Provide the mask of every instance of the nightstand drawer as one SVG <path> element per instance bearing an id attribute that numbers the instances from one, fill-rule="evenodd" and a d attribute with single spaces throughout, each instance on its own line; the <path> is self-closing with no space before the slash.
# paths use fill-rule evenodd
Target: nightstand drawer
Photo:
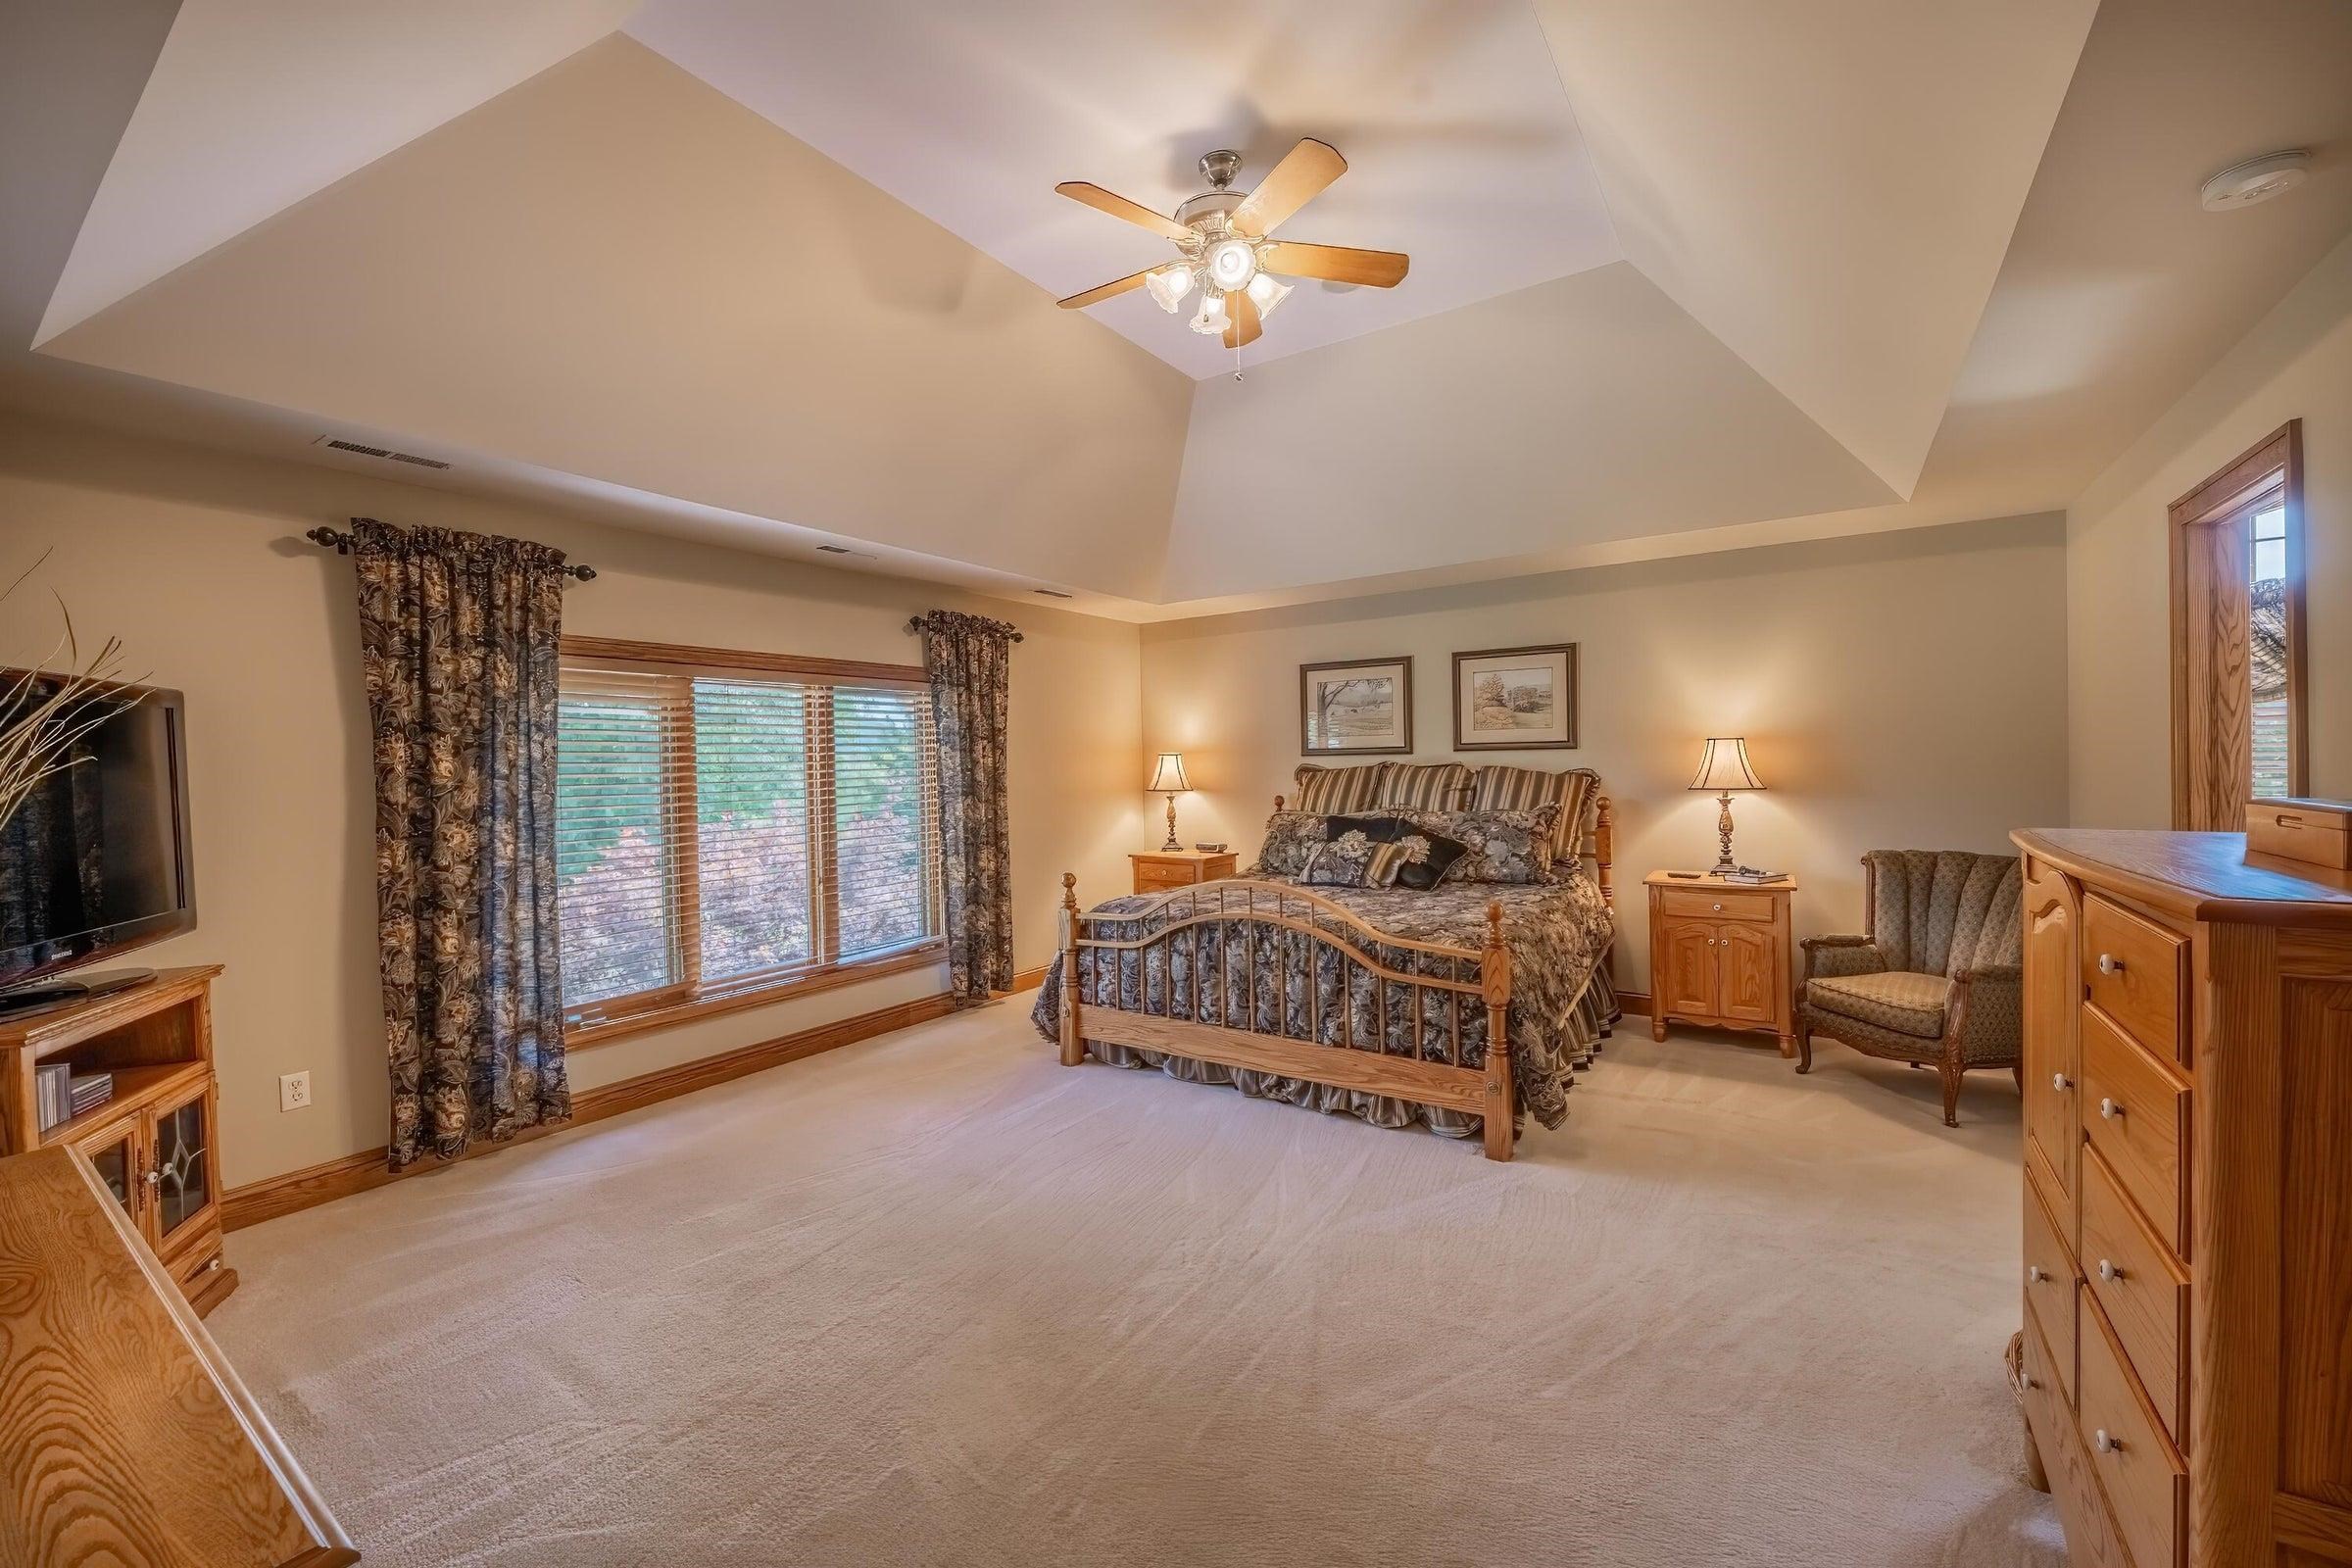
<path id="1" fill-rule="evenodd" d="M 1668 888 L 1660 890 L 1658 904 L 1662 914 L 1711 921 L 1738 921 L 1770 922 L 1775 918 L 1776 895 L 1764 892 L 1692 888 L 1687 889 Z"/>
<path id="2" fill-rule="evenodd" d="M 1184 865 L 1154 864 L 1139 864 L 1135 869 L 1135 880 L 1139 886 L 1165 887 L 1190 886 L 1200 880 L 1195 867 Z"/>
<path id="3" fill-rule="evenodd" d="M 1133 891 L 1138 894 L 1157 893 L 1232 877 L 1237 874 L 1238 857 L 1232 853 L 1163 853 L 1150 855 L 1138 854 L 1129 856 L 1133 871 Z"/>

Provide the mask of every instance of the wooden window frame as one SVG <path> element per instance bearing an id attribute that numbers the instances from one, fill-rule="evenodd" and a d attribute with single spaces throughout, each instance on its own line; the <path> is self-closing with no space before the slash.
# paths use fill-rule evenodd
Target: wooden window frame
<path id="1" fill-rule="evenodd" d="M 841 911 L 836 827 L 829 814 L 809 810 L 808 851 L 811 879 L 811 960 L 730 977 L 707 986 L 700 973 L 700 862 L 695 812 L 676 812 L 681 828 L 672 856 L 668 900 L 682 979 L 667 985 L 564 1008 L 566 1050 L 586 1049 L 691 1020 L 776 1003 L 845 985 L 938 964 L 948 951 L 944 931 L 909 945 L 844 961 L 840 953 Z M 923 666 L 824 659 L 565 634 L 561 640 L 562 660 L 643 665 L 683 678 L 759 676 L 796 678 L 819 684 L 810 687 L 806 764 L 809 801 L 831 794 L 835 747 L 831 720 L 832 683 L 927 687 Z M 695 771 L 692 704 L 686 704 L 684 736 L 665 736 L 664 789 L 679 769 L 691 790 Z M 927 924 L 943 923 L 936 858 L 928 868 Z M 926 843 L 940 842 L 939 802 L 934 795 L 924 801 Z"/>
<path id="2" fill-rule="evenodd" d="M 2301 420 L 2291 419 L 2170 505 L 2168 511 L 2171 632 L 2171 768 L 2173 827 L 2184 830 L 2191 816 L 2188 529 L 2228 518 L 2277 495 L 2282 501 L 2286 579 L 2285 615 L 2287 699 L 2288 795 L 2301 796 L 2309 789 L 2308 694 L 2306 660 L 2306 582 Z"/>

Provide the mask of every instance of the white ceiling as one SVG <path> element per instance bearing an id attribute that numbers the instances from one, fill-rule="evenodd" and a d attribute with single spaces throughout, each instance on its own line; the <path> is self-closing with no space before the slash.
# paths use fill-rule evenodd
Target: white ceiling
<path id="1" fill-rule="evenodd" d="M 1163 239 L 1054 193 L 1059 180 L 1090 180 L 1162 213 L 1208 188 L 1195 165 L 1203 152 L 1232 147 L 1248 161 L 1233 188 L 1248 189 L 1304 134 L 1337 146 L 1349 171 L 1283 228 L 1285 238 L 1407 252 L 1410 275 L 1392 291 L 1303 282 L 1244 360 L 1258 363 L 1428 316 L 1621 259 L 1601 193 L 1540 25 L 1524 0 L 1272 0 L 1214 8 L 1107 6 L 1097 0 L 1014 0 L 983 7 L 943 7 L 929 0 L 864 0 L 857 6 L 779 6 L 760 0 L 646 0 L 626 31 L 1060 298 L 1163 262 L 1176 253 Z M 1234 355 L 1135 292 L 1089 308 L 1089 314 L 1196 378 L 1234 368 Z"/>
<path id="2" fill-rule="evenodd" d="M 0 403 L 313 462 L 327 429 L 458 460 L 433 481 L 790 556 L 849 542 L 884 569 L 1021 596 L 1038 583 L 1078 591 L 1077 607 L 1139 619 L 2060 508 L 2352 226 L 2352 8 L 2336 1 L 2039 0 L 1372 1 L 1345 8 L 1236 0 L 1206 38 L 1200 10 L 1007 0 L 987 7 L 778 5 L 753 0 L 417 0 L 394 26 L 357 0 L 121 0 L 107 7 L 0 6 Z M 1055 180 L 1084 177 L 1165 210 L 1198 188 L 1192 160 L 1220 143 L 1246 152 L 1245 187 L 1302 133 L 1337 143 L 1354 167 L 1284 233 L 1411 252 L 1414 270 L 1396 291 L 1299 289 L 1230 380 L 1228 357 L 1136 295 L 1071 314 L 1053 299 L 1153 263 L 1161 241 L 1053 194 Z M 2317 147 L 2315 177 L 2288 200 L 2218 218 L 2193 203 L 2204 172 L 2281 144 Z"/>

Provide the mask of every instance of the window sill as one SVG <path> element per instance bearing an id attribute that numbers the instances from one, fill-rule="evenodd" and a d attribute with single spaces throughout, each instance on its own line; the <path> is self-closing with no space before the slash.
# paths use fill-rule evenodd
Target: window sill
<path id="1" fill-rule="evenodd" d="M 564 1044 L 567 1052 L 584 1050 L 691 1021 L 783 1002 L 855 983 L 944 963 L 947 950 L 945 940 L 936 938 L 912 948 L 685 1000 L 665 1001 L 615 1013 L 602 1013 L 588 1020 L 566 1019 Z"/>

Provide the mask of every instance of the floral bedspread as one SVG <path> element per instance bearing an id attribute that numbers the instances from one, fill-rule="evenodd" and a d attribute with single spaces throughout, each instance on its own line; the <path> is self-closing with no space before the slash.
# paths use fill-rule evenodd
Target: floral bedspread
<path id="1" fill-rule="evenodd" d="M 1090 934 L 1130 941 L 1194 914 L 1216 912 L 1221 888 L 1228 916 L 1128 954 L 1083 950 L 1079 956 L 1081 1025 L 1088 1004 L 1191 1019 L 1201 1021 L 1446 1062 L 1454 1038 L 1453 994 L 1422 989 L 1418 1035 L 1412 998 L 1401 985 L 1376 986 L 1368 973 L 1301 933 L 1244 923 L 1238 883 L 1209 883 L 1132 922 L 1090 922 Z M 1546 1128 L 1562 1124 L 1574 1069 L 1584 1064 L 1619 1014 L 1601 963 L 1614 931 L 1612 913 L 1590 877 L 1580 874 L 1541 885 L 1444 883 L 1434 890 L 1313 888 L 1386 936 L 1483 950 L 1490 903 L 1501 905 L 1512 976 L 1508 1025 L 1518 1103 Z M 1387 1127 L 1422 1122 L 1449 1136 L 1476 1136 L 1482 1118 L 1379 1096 L 1090 1041 L 1090 1054 L 1116 1064 L 1153 1067 L 1196 1081 L 1233 1084 L 1247 1093 L 1353 1113 Z M 1460 1004 L 1459 1049 L 1462 1065 L 1484 1064 L 1487 1011 L 1474 995 Z M 1057 1039 L 1063 973 L 1056 955 L 1032 1015 L 1047 1040 Z M 1374 943 L 1372 952 L 1391 969 L 1442 973 L 1443 960 Z M 1115 915 L 1147 907 L 1158 895 L 1139 895 L 1103 902 L 1094 912 Z M 1462 962 L 1455 978 L 1477 980 L 1478 964 Z"/>

